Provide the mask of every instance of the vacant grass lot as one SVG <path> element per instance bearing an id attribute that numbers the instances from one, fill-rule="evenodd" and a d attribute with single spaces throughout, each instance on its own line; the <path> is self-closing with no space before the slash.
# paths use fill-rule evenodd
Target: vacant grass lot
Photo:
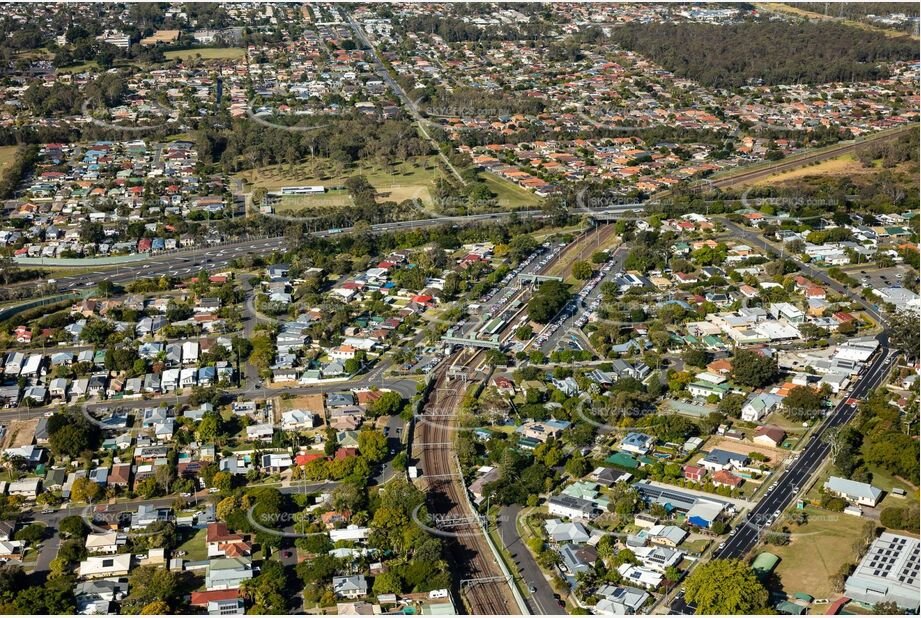
<path id="1" fill-rule="evenodd" d="M 164 56 L 169 60 L 177 59 L 184 60 L 200 57 L 204 60 L 215 59 L 242 59 L 245 55 L 245 49 L 241 48 L 227 47 L 223 48 L 201 48 L 182 50 L 174 50 L 165 52 Z"/>
<path id="2" fill-rule="evenodd" d="M 253 187 L 263 187 L 269 190 L 276 190 L 284 186 L 309 185 L 322 185 L 328 187 L 341 187 L 349 177 L 364 175 L 380 194 L 382 200 L 399 202 L 408 199 L 420 199 L 426 204 L 430 204 L 432 199 L 431 192 L 435 180 L 441 174 L 431 157 L 418 157 L 393 165 L 385 165 L 367 161 L 355 166 L 344 166 L 328 159 L 316 158 L 294 165 L 276 165 L 239 172 L 235 177 L 243 180 Z"/>
<path id="3" fill-rule="evenodd" d="M 321 195 L 283 196 L 275 206 L 275 212 L 282 213 L 297 212 L 303 209 L 332 208 L 349 206 L 353 203 L 347 191 L 343 189 L 332 189 Z"/>
<path id="4" fill-rule="evenodd" d="M 540 202 L 540 198 L 533 193 L 495 175 L 486 172 L 481 175 L 488 188 L 497 196 L 497 203 L 503 208 L 514 209 L 537 206 Z"/>
<path id="5" fill-rule="evenodd" d="M 822 161 L 815 165 L 811 165 L 788 171 L 772 176 L 759 179 L 754 186 L 762 186 L 779 184 L 811 176 L 831 176 L 840 177 L 863 173 L 867 171 L 853 154 L 846 154 L 839 157 Z"/>
<path id="6" fill-rule="evenodd" d="M 206 541 L 207 529 L 201 529 L 178 547 L 178 550 L 187 552 L 187 555 L 183 557 L 187 560 L 196 561 L 207 559 L 207 548 Z"/>
<path id="7" fill-rule="evenodd" d="M 872 475 L 871 485 L 881 489 L 886 492 L 883 499 L 877 507 L 880 510 L 891 507 L 900 508 L 919 503 L 919 488 L 914 486 L 909 482 L 903 479 L 898 478 L 877 466 L 870 466 L 868 469 Z M 903 498 L 897 497 L 891 493 L 893 488 L 901 488 L 907 492 L 907 496 Z"/>
<path id="8" fill-rule="evenodd" d="M 807 507 L 805 510 L 809 517 L 808 523 L 802 526 L 790 525 L 792 536 L 789 544 L 782 547 L 767 545 L 760 546 L 752 555 L 767 551 L 781 558 L 775 572 L 785 593 L 791 596 L 797 592 L 805 592 L 817 598 L 837 598 L 831 580 L 845 563 L 855 561 L 858 557 L 854 550 L 855 540 L 859 538 L 866 519 Z"/>
<path id="9" fill-rule="evenodd" d="M 14 145 L 8 146 L 0 146 L 0 173 L 4 172 L 8 166 L 10 166 L 15 159 L 15 157 L 18 146 Z"/>
<path id="10" fill-rule="evenodd" d="M 367 161 L 354 165 L 346 166 L 328 159 L 316 158 L 294 165 L 276 165 L 240 172 L 233 177 L 243 180 L 252 187 L 263 187 L 269 190 L 276 190 L 283 186 L 306 185 L 322 185 L 328 187 L 341 187 L 349 177 L 363 175 L 378 190 L 381 200 L 399 202 L 418 198 L 425 206 L 432 206 L 434 184 L 443 174 L 434 157 L 415 157 L 399 163 L 385 164 Z M 535 207 L 539 205 L 541 199 L 532 193 L 492 174 L 484 172 L 481 176 L 488 187 L 496 196 L 497 203 L 502 208 L 517 209 Z M 288 205 L 287 201 L 278 207 L 279 212 L 290 211 L 315 205 L 346 206 L 340 199 L 334 199 L 329 193 L 315 202 L 306 202 Z"/>

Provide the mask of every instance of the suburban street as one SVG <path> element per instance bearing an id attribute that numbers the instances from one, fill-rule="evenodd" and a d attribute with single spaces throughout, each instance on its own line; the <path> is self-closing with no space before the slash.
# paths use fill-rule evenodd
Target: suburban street
<path id="1" fill-rule="evenodd" d="M 514 560 L 526 588 L 534 587 L 535 591 L 524 598 L 533 615 L 551 615 L 564 613 L 565 609 L 554 597 L 553 589 L 518 532 L 517 523 L 522 509 L 520 505 L 503 506 L 499 515 L 499 531 L 502 542 Z"/>
<path id="2" fill-rule="evenodd" d="M 853 301 L 860 304 L 866 312 L 882 325 L 886 324 L 885 319 L 874 305 L 829 276 L 825 270 L 802 261 L 795 254 L 789 253 L 784 254 L 757 232 L 726 219 L 721 219 L 722 223 L 733 232 L 735 237 L 745 239 L 752 247 L 761 248 L 776 256 L 780 256 L 792 260 L 805 275 L 818 280 L 840 294 L 851 297 Z"/>
<path id="3" fill-rule="evenodd" d="M 885 333 L 878 336 L 881 346 L 871 362 L 865 367 L 858 380 L 818 430 L 812 436 L 795 461 L 782 472 L 774 488 L 767 491 L 755 507 L 748 513 L 722 548 L 713 552 L 711 559 L 743 558 L 757 543 L 768 524 L 768 520 L 775 521 L 806 487 L 814 473 L 821 468 L 832 447 L 821 438 L 831 429 L 849 423 L 856 413 L 860 402 L 883 381 L 899 351 L 888 348 L 888 337 Z M 670 605 L 672 614 L 693 614 L 697 609 L 685 601 L 683 594 L 679 593 Z"/>

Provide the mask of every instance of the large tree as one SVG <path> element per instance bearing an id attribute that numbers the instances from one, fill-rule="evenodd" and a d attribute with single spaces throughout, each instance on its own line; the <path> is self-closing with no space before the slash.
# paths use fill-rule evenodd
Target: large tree
<path id="1" fill-rule="evenodd" d="M 359 453 L 366 458 L 369 462 L 374 463 L 381 461 L 387 454 L 387 439 L 381 432 L 374 430 L 367 429 L 359 432 L 358 437 L 358 443 Z"/>
<path id="2" fill-rule="evenodd" d="M 735 354 L 732 361 L 732 376 L 736 382 L 749 387 L 759 388 L 771 383 L 777 378 L 778 370 L 776 358 L 766 357 L 752 350 L 740 349 Z"/>
<path id="3" fill-rule="evenodd" d="M 784 414 L 788 419 L 799 422 L 806 421 L 816 418 L 821 414 L 824 397 L 822 392 L 807 386 L 796 386 L 788 393 L 783 402 Z"/>
<path id="4" fill-rule="evenodd" d="M 267 560 L 262 563 L 259 575 L 245 582 L 241 586 L 242 594 L 253 604 L 249 613 L 260 614 L 282 614 L 287 613 L 287 598 L 284 593 L 288 580 L 285 568 L 282 564 L 274 560 Z"/>
<path id="5" fill-rule="evenodd" d="M 174 612 L 178 609 L 181 603 L 181 589 L 179 575 L 171 571 L 151 566 L 141 566 L 132 571 L 129 579 L 130 591 L 122 604 L 122 610 L 126 613 L 138 613 L 146 607 L 155 602 L 162 602 Z"/>
<path id="6" fill-rule="evenodd" d="M 368 410 L 371 415 L 376 417 L 381 416 L 386 416 L 395 415 L 400 412 L 403 406 L 403 399 L 400 394 L 394 391 L 388 391 L 381 394 L 381 396 L 369 406 Z"/>
<path id="7" fill-rule="evenodd" d="M 919 317 L 917 313 L 906 311 L 894 313 L 890 318 L 889 323 L 890 338 L 893 347 L 901 351 L 910 359 L 917 359 L 919 356 L 919 347 L 921 347 L 921 340 L 919 340 Z"/>
<path id="8" fill-rule="evenodd" d="M 689 602 L 696 605 L 698 614 L 735 615 L 763 613 L 768 604 L 768 592 L 755 575 L 752 569 L 742 561 L 734 559 L 726 560 L 717 559 L 701 565 L 687 578 L 685 598 Z"/>

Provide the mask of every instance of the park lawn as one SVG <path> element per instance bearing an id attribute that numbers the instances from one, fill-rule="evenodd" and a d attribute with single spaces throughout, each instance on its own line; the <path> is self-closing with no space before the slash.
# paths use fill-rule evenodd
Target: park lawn
<path id="1" fill-rule="evenodd" d="M 207 550 L 206 541 L 207 529 L 201 529 L 177 548 L 180 551 L 185 551 L 189 553 L 183 558 L 192 561 L 199 561 L 207 559 Z"/>
<path id="2" fill-rule="evenodd" d="M 866 519 L 859 517 L 807 507 L 805 510 L 810 520 L 803 526 L 790 525 L 792 537 L 789 544 L 785 546 L 760 545 L 753 555 L 766 551 L 779 557 L 780 561 L 775 571 L 784 592 L 791 596 L 798 592 L 805 592 L 817 598 L 837 598 L 831 580 L 839 571 L 843 564 L 856 561 L 858 557 L 854 550 L 854 541 L 860 537 Z"/>
<path id="3" fill-rule="evenodd" d="M 88 61 L 77 64 L 56 68 L 57 72 L 72 73 L 79 73 L 93 69 L 99 69 L 98 63 L 94 60 Z"/>
<path id="4" fill-rule="evenodd" d="M 14 162 L 18 146 L 14 145 L 10 145 L 8 146 L 0 146 L 0 173 L 2 173 Z"/>
<path id="5" fill-rule="evenodd" d="M 496 197 L 497 202 L 500 207 L 510 209 L 514 209 L 538 206 L 541 200 L 538 196 L 531 192 L 508 181 L 488 172 L 483 172 L 480 176 L 489 189 Z"/>
<path id="6" fill-rule="evenodd" d="M 218 59 L 240 59 L 244 57 L 246 52 L 245 48 L 227 47 L 220 48 L 200 48 L 181 50 L 174 50 L 165 52 L 164 57 L 168 60 L 178 59 L 183 60 L 191 59 L 200 56 L 203 60 Z"/>
<path id="7" fill-rule="evenodd" d="M 323 158 L 312 158 L 293 166 L 284 164 L 258 168 L 237 173 L 233 177 L 244 181 L 252 187 L 263 187 L 271 191 L 286 186 L 317 185 L 328 187 L 342 187 L 347 180 L 354 176 L 365 176 L 370 184 L 379 192 L 381 201 L 397 201 L 418 198 L 427 204 L 431 204 L 431 191 L 435 181 L 441 174 L 432 157 L 414 157 L 393 165 L 384 165 L 369 161 L 363 161 L 349 167 Z"/>

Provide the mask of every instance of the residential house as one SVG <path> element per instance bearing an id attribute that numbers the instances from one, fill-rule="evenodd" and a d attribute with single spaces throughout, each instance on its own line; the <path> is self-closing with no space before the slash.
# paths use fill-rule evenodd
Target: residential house
<path id="1" fill-rule="evenodd" d="M 242 556 L 238 557 L 212 558 L 206 568 L 205 585 L 207 591 L 238 589 L 243 582 L 252 579 L 253 575 L 252 562 L 249 557 Z"/>
<path id="2" fill-rule="evenodd" d="M 109 556 L 90 556 L 85 560 L 81 561 L 78 568 L 78 573 L 79 577 L 88 579 L 106 577 L 116 577 L 125 576 L 129 573 L 131 566 L 132 555 L 128 553 Z"/>
<path id="3" fill-rule="evenodd" d="M 358 575 L 354 575 L 333 577 L 332 584 L 333 591 L 338 598 L 343 598 L 356 599 L 368 595 L 368 585 L 364 575 Z"/>
<path id="4" fill-rule="evenodd" d="M 825 489 L 836 496 L 841 497 L 851 502 L 864 506 L 874 507 L 878 504 L 882 497 L 883 491 L 875 487 L 870 484 L 851 480 L 831 475 L 824 485 Z"/>
<path id="5" fill-rule="evenodd" d="M 85 545 L 86 549 L 89 554 L 117 554 L 120 549 L 127 543 L 127 536 L 115 531 L 100 533 L 91 533 L 87 535 Z"/>

